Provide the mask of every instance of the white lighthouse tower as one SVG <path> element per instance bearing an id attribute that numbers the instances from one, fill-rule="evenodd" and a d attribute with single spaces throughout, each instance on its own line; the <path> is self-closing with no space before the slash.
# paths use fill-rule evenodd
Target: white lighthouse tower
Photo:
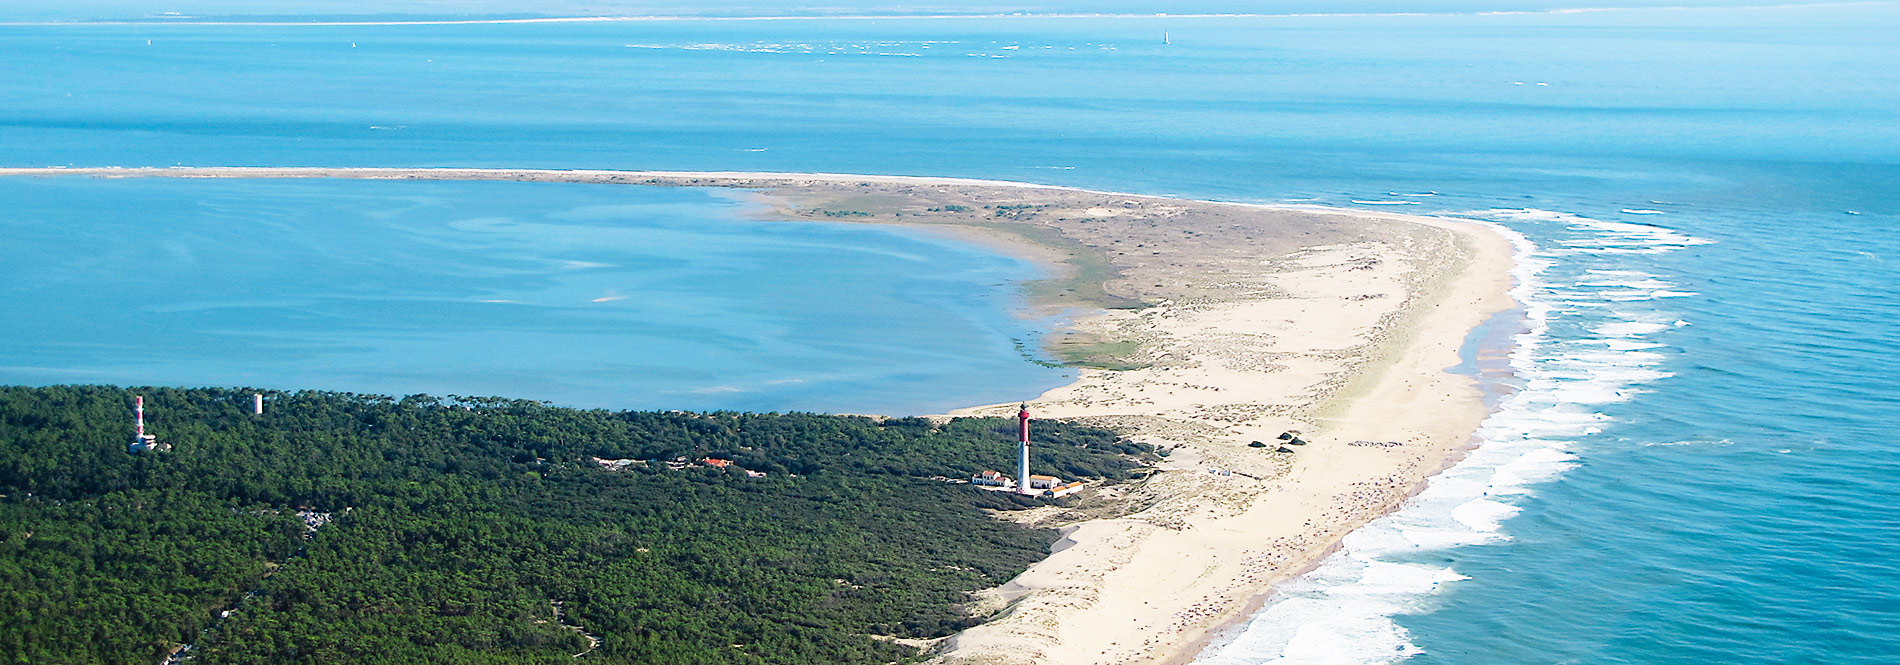
<path id="1" fill-rule="evenodd" d="M 1019 454 L 1017 474 L 1017 489 L 1018 493 L 1027 495 L 1036 493 L 1031 487 L 1030 475 L 1029 428 L 1030 415 L 1025 402 L 1019 409 Z"/>

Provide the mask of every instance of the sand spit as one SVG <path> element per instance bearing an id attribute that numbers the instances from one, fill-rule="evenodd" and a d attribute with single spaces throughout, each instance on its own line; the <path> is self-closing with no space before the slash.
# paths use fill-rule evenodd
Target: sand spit
<path id="1" fill-rule="evenodd" d="M 1511 247 L 1503 237 L 1482 226 L 1442 219 L 1323 209 L 1296 209 L 1161 198 L 994 181 L 859 175 L 456 169 L 279 168 L 0 169 L 0 175 L 507 180 L 722 187 L 750 190 L 768 218 L 909 225 L 965 235 L 1046 263 L 1053 277 L 1029 287 L 1036 306 L 1075 312 L 1071 325 L 1048 340 L 1047 352 L 1085 365 L 1077 381 L 1030 400 L 1040 416 L 1087 419 L 1171 450 L 1160 471 L 1141 484 L 1108 490 L 1124 501 L 1106 518 L 1088 506 L 1031 510 L 1021 518 L 1070 526 L 1063 548 L 985 598 L 993 619 L 944 643 L 939 659 L 948 664 L 1165 663 L 1189 660 L 1212 630 L 1243 615 L 1274 584 L 1312 566 L 1349 531 L 1392 509 L 1465 450 L 1486 409 L 1470 378 L 1447 373 L 1466 334 L 1491 314 L 1511 308 Z M 1297 429 L 1307 444 L 1282 451 L 1277 435 Z M 958 414 L 1013 413 L 1012 404 L 970 408 Z"/>

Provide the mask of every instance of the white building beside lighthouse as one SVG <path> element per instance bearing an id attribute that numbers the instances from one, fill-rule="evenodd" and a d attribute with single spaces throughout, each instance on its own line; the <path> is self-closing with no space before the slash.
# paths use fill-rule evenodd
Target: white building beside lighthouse
<path id="1" fill-rule="evenodd" d="M 1019 409 L 1019 442 L 1016 473 L 1014 479 L 993 469 L 974 474 L 969 482 L 980 489 L 995 491 L 1008 491 L 1022 495 L 1055 498 L 1075 493 L 1085 486 L 1081 481 L 1065 483 L 1058 477 L 1046 475 L 1031 475 L 1029 459 L 1029 424 L 1030 416 L 1025 402 Z"/>

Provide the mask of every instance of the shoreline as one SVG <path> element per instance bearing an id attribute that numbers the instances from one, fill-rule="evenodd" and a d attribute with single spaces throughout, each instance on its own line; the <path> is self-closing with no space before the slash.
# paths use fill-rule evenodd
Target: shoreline
<path id="1" fill-rule="evenodd" d="M 1478 442 L 1475 436 L 1478 426 L 1492 411 L 1492 405 L 1487 403 L 1474 378 L 1443 371 L 1460 363 L 1455 351 L 1468 333 L 1481 323 L 1481 319 L 1515 307 L 1515 302 L 1507 294 L 1513 280 L 1509 272 L 1514 255 L 1504 237 L 1492 235 L 1493 242 L 1505 245 L 1504 264 L 1500 266 L 1490 292 L 1494 299 L 1503 299 L 1492 308 L 1472 310 L 1478 315 L 1468 327 L 1452 326 L 1463 332 L 1442 345 L 1440 350 L 1449 352 L 1442 363 L 1410 362 L 1409 371 L 1394 372 L 1388 367 L 1372 380 L 1373 386 L 1360 393 L 1340 396 L 1348 404 L 1357 403 L 1361 412 L 1367 404 L 1392 402 L 1393 392 L 1410 390 L 1410 381 L 1424 381 L 1436 385 L 1439 392 L 1455 397 L 1462 395 L 1465 410 L 1462 422 L 1441 423 L 1437 445 L 1431 446 L 1414 460 L 1412 466 L 1397 473 L 1384 476 L 1387 483 L 1384 487 L 1366 487 L 1369 479 L 1381 476 L 1376 468 L 1369 472 L 1335 477 L 1330 485 L 1323 479 L 1315 483 L 1319 487 L 1307 492 L 1289 491 L 1285 482 L 1259 488 L 1250 499 L 1251 507 L 1225 515 L 1213 511 L 1190 508 L 1185 512 L 1195 513 L 1179 530 L 1134 534 L 1138 544 L 1153 540 L 1172 540 L 1178 542 L 1157 544 L 1151 548 L 1166 555 L 1149 557 L 1152 567 L 1142 565 L 1139 553 L 1119 562 L 1117 568 L 1142 572 L 1122 577 L 1137 577 L 1151 574 L 1169 558 L 1188 558 L 1212 571 L 1218 568 L 1242 568 L 1241 574 L 1232 576 L 1247 580 L 1237 588 L 1225 589 L 1224 597 L 1191 597 L 1194 592 L 1208 590 L 1221 591 L 1219 584 L 1201 584 L 1190 588 L 1189 597 L 1177 600 L 1176 605 L 1185 605 L 1195 618 L 1177 630 L 1184 639 L 1164 640 L 1165 644 L 1143 644 L 1141 649 L 1131 649 L 1114 642 L 1108 642 L 1109 650 L 1090 648 L 1093 653 L 1067 649 L 1058 657 L 1077 658 L 1083 662 L 1184 664 L 1194 661 L 1206 647 L 1231 630 L 1242 630 L 1272 599 L 1275 585 L 1312 571 L 1339 549 L 1341 538 L 1356 528 L 1402 508 L 1405 502 L 1425 489 L 1429 479 L 1454 466 L 1475 450 Z M 1250 553 L 1245 548 L 1254 540 L 1263 540 L 1276 533 L 1295 533 L 1297 542 L 1290 553 L 1283 549 L 1273 564 L 1247 572 L 1245 557 L 1210 555 L 1201 546 L 1211 540 L 1228 545 L 1230 550 L 1242 555 Z M 1105 616 L 1091 623 L 1095 626 L 1113 628 L 1134 624 L 1139 627 L 1152 620 L 1153 612 L 1143 612 L 1132 601 L 1121 601 L 1121 611 L 1106 609 L 1095 613 Z M 1319 514 L 1333 519 L 1292 524 L 1293 520 L 1276 520 L 1262 514 L 1262 504 L 1275 503 L 1267 498 L 1270 494 L 1297 500 L 1301 515 Z M 1365 432 L 1368 428 L 1351 423 L 1378 419 L 1374 414 L 1353 414 L 1354 409 L 1347 405 L 1345 414 L 1327 419 L 1334 423 L 1325 426 L 1336 442 L 1348 438 L 1348 432 Z M 1001 644 L 994 644 L 975 657 L 950 660 L 957 663 L 1026 663 L 1037 659 L 1016 659 L 997 653 L 1008 650 Z M 1356 491 L 1372 493 L 1358 498 L 1356 506 L 1362 510 L 1343 513 L 1328 513 L 1324 501 L 1342 494 L 1351 494 Z M 1121 583 L 1135 591 L 1133 597 L 1140 598 L 1168 591 L 1169 583 L 1143 583 L 1125 580 Z M 1246 534 L 1258 534 L 1260 538 L 1197 538 L 1188 532 L 1218 529 L 1233 531 L 1244 528 Z M 1034 638 L 1045 639 L 1061 633 L 1084 634 L 1088 630 L 1079 626 L 1070 630 L 1029 632 Z M 1298 481 L 1312 469 L 1308 468 L 1288 470 L 1279 478 Z M 1054 557 L 1034 567 L 1025 576 L 1038 572 L 1037 567 L 1072 565 L 1052 563 Z M 995 629 L 995 622 L 972 629 L 971 633 Z M 1480 224 L 1469 224 L 1465 228 L 1490 235 Z M 1123 542 L 1105 549 L 1134 545 L 1139 549 L 1141 545 Z M 1117 603 L 1096 601 L 1092 605 L 1100 607 Z M 1248 572 L 1259 573 L 1259 577 L 1247 579 L 1243 576 Z M 1047 585 L 1051 590 L 1060 590 L 1060 582 Z M 958 413 L 986 413 L 981 408 Z M 1111 583 L 1094 585 L 1096 589 L 1112 587 Z M 1091 647 L 1098 647 L 1108 640 L 1105 636 Z M 1013 646 L 1022 648 L 1024 640 L 1015 640 Z M 1127 535 L 1123 533 L 1112 533 L 1104 538 Z M 1115 652 L 1114 646 L 1122 646 L 1120 655 Z M 1149 600 L 1139 600 L 1142 606 L 1148 606 Z M 1030 405 L 1034 408 L 1040 400 L 1033 400 Z M 1425 434 L 1414 430 L 1413 435 Z M 1315 439 L 1310 433 L 1303 436 Z M 1051 394 L 1063 392 L 1060 388 Z"/>
<path id="2" fill-rule="evenodd" d="M 1211 647 L 1229 642 L 1244 633 L 1263 609 L 1280 594 L 1276 583 L 1251 600 L 1228 620 L 1207 631 L 1172 659 L 1164 661 L 1159 665 L 1190 665 Z M 1516 348 L 1515 336 L 1528 329 L 1526 311 L 1522 306 L 1492 314 L 1492 318 L 1471 331 L 1467 341 L 1476 341 L 1479 355 L 1487 350 L 1509 352 Z M 1380 519 L 1401 512 L 1410 501 L 1428 489 L 1430 481 L 1464 461 L 1484 444 L 1482 437 L 1474 431 L 1469 443 L 1443 458 L 1441 467 L 1426 476 L 1425 481 L 1415 485 L 1400 502 L 1372 519 Z M 1484 375 L 1483 360 L 1481 356 L 1469 375 L 1478 382 L 1488 413 L 1495 413 L 1501 400 L 1520 388 L 1508 385 L 1501 377 Z M 1290 574 L 1283 581 L 1288 581 L 1312 573 L 1343 548 L 1343 542 L 1336 542 L 1306 567 Z M 1509 333 L 1487 331 L 1483 328 L 1499 318 L 1512 322 Z M 1504 369 L 1507 376 L 1514 377 L 1507 365 Z M 1494 391 L 1493 386 L 1502 386 L 1506 390 Z"/>
<path id="3" fill-rule="evenodd" d="M 1513 242 L 1483 223 L 1358 210 L 1191 200 L 1004 181 L 844 174 L 503 169 L 201 167 L 197 168 L 0 168 L 0 176 L 492 180 L 715 187 L 749 191 L 769 202 L 772 219 L 890 224 L 937 230 L 1051 266 L 1057 277 L 1031 290 L 1032 306 L 1080 313 L 1044 346 L 1079 369 L 1075 381 L 1029 400 L 1038 416 L 1087 421 L 1172 451 L 1148 480 L 1102 491 L 1071 508 L 1048 506 L 1016 517 L 1043 525 L 1072 527 L 1057 550 L 989 597 L 989 621 L 950 638 L 941 662 L 1015 664 L 1051 660 L 1103 663 L 1186 663 L 1225 628 L 1252 619 L 1280 583 L 1319 565 L 1347 533 L 1404 505 L 1429 479 L 1469 455 L 1478 425 L 1491 411 L 1477 377 L 1451 373 L 1467 337 L 1496 313 L 1513 308 Z M 1302 430 L 1303 447 L 1253 446 L 1288 430 Z M 1014 413 L 1013 403 L 957 409 L 952 415 Z M 1090 512 L 1106 504 L 1138 507 L 1130 512 Z"/>

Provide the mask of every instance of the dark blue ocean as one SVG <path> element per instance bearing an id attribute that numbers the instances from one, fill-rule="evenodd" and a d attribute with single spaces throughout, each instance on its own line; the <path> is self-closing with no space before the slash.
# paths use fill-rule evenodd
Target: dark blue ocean
<path id="1" fill-rule="evenodd" d="M 0 165 L 446 166 L 812 171 L 981 177 L 1252 202 L 1297 202 L 1452 215 L 1493 223 L 1519 242 L 1522 315 L 1496 328 L 1513 373 L 1476 450 L 1401 511 L 1351 535 L 1339 553 L 1202 656 L 1204 663 L 1894 663 L 1900 644 L 1900 324 L 1900 6 L 1891 3 L 1482 13 L 1560 7 L 1546 3 L 1368 3 L 1325 16 L 912 18 L 427 25 L 32 25 L 23 22 L 141 16 L 149 2 L 104 0 L 0 9 L 0 102 Z M 1014 286 L 1034 268 L 949 240 L 882 228 L 749 222 L 740 203 L 699 193 L 500 183 L 245 182 L 0 179 L 0 382 L 216 383 L 506 394 L 593 405 L 900 410 L 1009 399 L 1064 380 L 1016 350 L 1046 323 L 1019 317 Z M 304 14 L 365 12 L 364 2 L 285 3 Z M 187 12 L 263 13 L 208 0 L 175 4 Z M 1265 3 L 1268 14 L 1329 11 L 1306 3 Z M 1263 11 L 1211 0 L 1178 11 Z M 1168 9 L 1109 2 L 1108 12 Z"/>

